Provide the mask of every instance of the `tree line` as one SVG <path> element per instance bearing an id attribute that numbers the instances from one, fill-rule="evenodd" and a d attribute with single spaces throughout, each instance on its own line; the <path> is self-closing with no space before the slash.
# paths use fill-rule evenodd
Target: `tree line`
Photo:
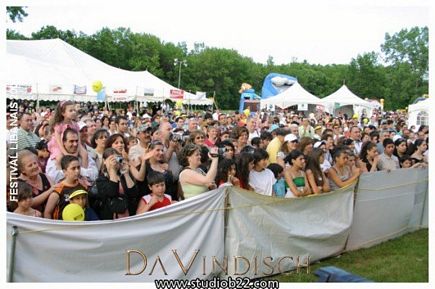
<path id="1" fill-rule="evenodd" d="M 264 78 L 270 73 L 275 72 L 295 76 L 303 87 L 315 95 L 321 97 L 327 96 L 337 90 L 344 83 L 356 94 L 364 98 L 385 99 L 385 109 L 390 110 L 404 108 L 418 97 L 428 93 L 428 27 L 415 27 L 402 30 L 392 35 L 386 33 L 384 42 L 381 46 L 382 53 L 369 52 L 358 55 L 347 64 L 318 65 L 292 59 L 288 64 L 275 65 L 271 55 L 265 64 L 254 62 L 252 58 L 241 55 L 235 50 L 230 49 L 209 47 L 202 43 L 195 43 L 193 49 L 189 50 L 185 42 L 176 43 L 166 42 L 151 34 L 134 32 L 127 28 L 110 29 L 105 27 L 91 35 L 69 30 L 60 30 L 53 26 L 45 26 L 27 37 L 13 30 L 7 29 L 7 39 L 35 40 L 59 38 L 98 59 L 110 65 L 127 70 L 138 71 L 146 70 L 174 86 L 178 86 L 178 66 L 174 64 L 174 59 L 186 60 L 187 66 L 182 66 L 181 87 L 188 92 L 205 91 L 208 97 L 215 95 L 217 106 L 222 109 L 237 109 L 240 96 L 238 91 L 242 83 L 249 82 L 260 96 Z"/>

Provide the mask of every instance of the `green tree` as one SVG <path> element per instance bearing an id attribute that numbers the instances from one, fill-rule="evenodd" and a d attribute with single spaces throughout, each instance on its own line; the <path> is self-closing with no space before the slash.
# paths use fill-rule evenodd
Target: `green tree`
<path id="1" fill-rule="evenodd" d="M 404 28 L 399 32 L 391 36 L 387 33 L 385 37 L 385 43 L 380 46 L 385 55 L 385 59 L 389 65 L 386 69 L 387 73 L 386 92 L 387 90 L 385 106 L 393 109 L 406 107 L 410 103 L 416 98 L 428 92 L 428 27 L 419 28 L 415 27 L 409 30 Z"/>
<path id="2" fill-rule="evenodd" d="M 352 59 L 349 68 L 349 78 L 347 82 L 348 87 L 356 94 L 363 98 L 375 98 L 379 99 L 385 97 L 385 92 L 386 78 L 385 73 L 381 66 L 378 62 L 378 56 L 374 51 L 369 53 L 365 53 L 362 55 L 358 55 L 356 59 Z"/>
<path id="3" fill-rule="evenodd" d="M 428 43 L 429 39 L 428 34 L 428 27 L 414 27 L 409 30 L 407 29 L 403 29 L 399 32 L 391 36 L 390 34 L 386 33 L 385 38 L 385 43 L 381 45 L 381 49 L 385 54 L 386 61 L 393 65 L 400 63 L 409 63 L 413 71 L 423 78 L 423 77 L 428 71 L 428 50 L 429 48 Z"/>
<path id="4" fill-rule="evenodd" d="M 17 19 L 20 22 L 22 22 L 24 18 L 28 16 L 27 12 L 23 9 L 27 7 L 13 6 L 7 6 L 6 8 L 7 14 L 11 20 L 15 23 Z"/>
<path id="5" fill-rule="evenodd" d="M 6 38 L 9 40 L 27 40 L 27 37 L 26 37 L 20 33 L 14 30 L 8 29 L 7 28 L 6 34 Z"/>
<path id="6" fill-rule="evenodd" d="M 160 53 L 162 45 L 160 40 L 158 37 L 148 34 L 142 34 L 134 33 L 132 36 L 132 45 L 130 61 L 129 63 L 133 70 L 139 71 L 143 70 L 147 70 L 151 73 L 159 77 L 165 76 L 160 66 Z"/>
<path id="7" fill-rule="evenodd" d="M 133 70 L 133 68 L 130 63 L 130 60 L 132 48 L 132 43 L 131 39 L 133 38 L 131 31 L 125 28 L 118 28 L 114 30 L 105 27 L 93 34 L 86 43 L 87 47 L 87 53 L 108 64 L 122 69 Z"/>

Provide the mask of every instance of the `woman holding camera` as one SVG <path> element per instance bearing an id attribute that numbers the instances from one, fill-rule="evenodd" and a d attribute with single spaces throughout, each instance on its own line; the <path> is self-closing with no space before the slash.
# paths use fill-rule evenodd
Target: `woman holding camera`
<path id="1" fill-rule="evenodd" d="M 96 181 L 98 192 L 99 204 L 94 209 L 98 214 L 101 220 L 116 219 L 130 216 L 135 214 L 137 207 L 137 189 L 135 183 L 132 178 L 129 171 L 129 164 L 115 148 L 106 148 L 103 154 L 103 162 L 100 174 Z"/>
<path id="2" fill-rule="evenodd" d="M 200 169 L 201 161 L 201 149 L 198 145 L 192 144 L 187 144 L 181 149 L 179 156 L 179 162 L 185 169 L 180 173 L 179 178 L 180 185 L 186 199 L 200 194 L 216 188 L 216 185 L 214 181 L 217 173 L 218 159 L 217 148 L 212 148 L 208 156 L 212 159 L 210 167 L 207 173 Z"/>

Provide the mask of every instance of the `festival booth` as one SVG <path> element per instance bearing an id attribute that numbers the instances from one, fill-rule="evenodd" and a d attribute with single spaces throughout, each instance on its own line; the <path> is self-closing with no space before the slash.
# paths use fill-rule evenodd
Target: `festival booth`
<path id="1" fill-rule="evenodd" d="M 411 127 L 413 125 L 418 129 L 419 126 L 424 125 L 428 125 L 429 123 L 429 108 L 433 102 L 430 97 L 426 99 L 418 102 L 414 104 L 409 105 L 408 108 L 408 127 Z"/>
<path id="2" fill-rule="evenodd" d="M 176 88 L 155 76 L 147 71 L 129 71 L 113 67 L 85 53 L 60 39 L 51 39 L 47 40 L 7 40 L 7 49 L 6 62 L 8 69 L 6 76 L 6 97 L 14 99 L 45 100 L 54 101 L 69 99 L 79 101 L 93 101 L 126 102 L 132 101 L 145 102 L 160 102 L 171 98 L 171 90 L 176 90 Z M 197 98 L 194 94 L 183 92 L 183 98 L 186 105 L 190 98 Z M 200 99 L 201 104 L 210 105 L 213 101 Z"/>
<path id="3" fill-rule="evenodd" d="M 325 106 L 326 110 L 336 115 L 341 112 L 342 114 L 346 113 L 349 117 L 355 114 L 362 115 L 364 112 L 367 117 L 370 117 L 373 109 L 377 108 L 375 103 L 371 103 L 361 98 L 356 95 L 344 84 L 342 87 L 330 95 L 325 97 L 321 99 L 321 103 Z"/>
<path id="4" fill-rule="evenodd" d="M 275 96 L 265 99 L 261 100 L 261 108 L 267 108 L 271 106 L 276 106 L 283 109 L 291 106 L 298 105 L 298 110 L 303 111 L 315 111 L 317 106 L 321 103 L 320 99 L 312 94 L 306 90 L 296 81 L 292 86 L 281 93 Z"/>

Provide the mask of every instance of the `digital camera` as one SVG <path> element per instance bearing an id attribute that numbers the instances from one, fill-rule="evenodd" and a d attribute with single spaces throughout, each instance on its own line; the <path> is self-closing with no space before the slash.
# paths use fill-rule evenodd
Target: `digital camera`
<path id="1" fill-rule="evenodd" d="M 181 142 L 182 140 L 182 136 L 180 134 L 174 133 L 171 135 L 171 140 L 175 142 Z"/>
<path id="2" fill-rule="evenodd" d="M 225 147 L 220 147 L 222 148 L 218 148 L 218 154 L 219 156 L 223 156 L 227 151 L 227 148 Z"/>

